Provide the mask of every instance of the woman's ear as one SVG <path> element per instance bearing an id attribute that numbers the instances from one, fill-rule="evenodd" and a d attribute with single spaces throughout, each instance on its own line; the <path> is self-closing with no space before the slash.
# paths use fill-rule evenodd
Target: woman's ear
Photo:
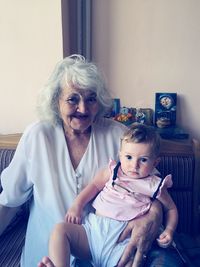
<path id="1" fill-rule="evenodd" d="M 161 159 L 160 157 L 159 157 L 155 159 L 154 163 L 154 167 L 156 167 L 159 163 Z"/>

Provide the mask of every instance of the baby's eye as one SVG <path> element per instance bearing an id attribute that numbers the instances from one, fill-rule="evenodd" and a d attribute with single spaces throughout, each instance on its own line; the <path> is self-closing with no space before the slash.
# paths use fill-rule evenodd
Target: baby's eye
<path id="1" fill-rule="evenodd" d="M 126 155 L 126 158 L 129 160 L 133 159 L 132 158 L 132 156 L 130 155 Z"/>
<path id="2" fill-rule="evenodd" d="M 141 158 L 140 161 L 141 163 L 145 163 L 149 160 L 146 158 Z"/>

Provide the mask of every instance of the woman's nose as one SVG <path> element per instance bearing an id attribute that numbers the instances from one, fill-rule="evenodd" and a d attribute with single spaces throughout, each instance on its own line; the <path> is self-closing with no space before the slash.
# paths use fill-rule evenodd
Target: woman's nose
<path id="1" fill-rule="evenodd" d="M 78 111 L 82 113 L 85 113 L 87 109 L 87 106 L 84 100 L 82 99 L 81 99 L 78 104 Z"/>

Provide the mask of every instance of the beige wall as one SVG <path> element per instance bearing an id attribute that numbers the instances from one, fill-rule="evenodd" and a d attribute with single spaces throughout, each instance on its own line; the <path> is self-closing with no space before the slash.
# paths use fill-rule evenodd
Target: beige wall
<path id="1" fill-rule="evenodd" d="M 95 0 L 93 4 L 93 58 L 105 72 L 108 84 L 113 93 L 113 97 L 120 97 L 122 105 L 137 107 L 149 107 L 154 108 L 154 98 L 155 92 L 178 92 L 178 123 L 185 127 L 193 137 L 200 138 L 200 111 L 199 102 L 200 96 L 199 92 L 200 78 L 199 72 L 200 68 L 200 0 Z M 35 110 L 35 103 L 38 92 L 46 81 L 56 62 L 62 58 L 61 0 L 52 1 L 46 0 L 0 0 L 0 76 L 1 80 L 0 95 L 0 133 L 7 133 L 22 132 L 27 125 L 36 119 Z"/>
<path id="2" fill-rule="evenodd" d="M 61 5 L 60 0 L 55 0 L 51 1 L 47 0 L 0 0 L 0 85 L 0 134 L 7 133 L 22 132 L 27 125 L 36 119 L 35 108 L 36 97 L 38 92 L 46 81 L 56 62 L 62 58 Z"/>
<path id="3" fill-rule="evenodd" d="M 178 101 L 177 122 L 186 128 L 192 136 L 200 139 L 200 95 L 199 91 L 200 79 L 200 0 L 102 0 L 100 1 L 93 1 L 94 16 L 93 27 L 93 55 L 94 59 L 102 68 L 107 76 L 109 88 L 112 90 L 114 97 L 120 97 L 122 105 L 133 107 L 150 107 L 154 109 L 155 92 L 177 92 L 178 96 Z"/>

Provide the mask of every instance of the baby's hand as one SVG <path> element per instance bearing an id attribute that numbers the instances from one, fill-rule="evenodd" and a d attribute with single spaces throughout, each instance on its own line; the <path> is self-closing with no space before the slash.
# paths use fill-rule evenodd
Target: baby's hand
<path id="1" fill-rule="evenodd" d="M 173 231 L 170 229 L 165 229 L 159 236 L 159 238 L 157 238 L 158 245 L 163 248 L 166 248 L 171 245 L 171 244 L 173 240 Z"/>
<path id="2" fill-rule="evenodd" d="M 69 209 L 65 216 L 65 221 L 69 223 L 80 224 L 81 224 L 81 216 L 82 210 L 76 205 L 75 205 L 70 208 Z"/>

